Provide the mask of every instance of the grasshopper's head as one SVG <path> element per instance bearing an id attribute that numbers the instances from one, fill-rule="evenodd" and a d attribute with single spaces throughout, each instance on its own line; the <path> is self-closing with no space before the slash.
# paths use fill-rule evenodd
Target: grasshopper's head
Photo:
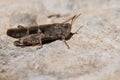
<path id="1" fill-rule="evenodd" d="M 63 26 L 64 29 L 67 35 L 68 32 L 68 35 L 71 31 L 71 29 L 72 25 L 69 23 L 64 23 Z"/>
<path id="2" fill-rule="evenodd" d="M 71 32 L 71 30 L 73 23 L 81 14 L 77 14 L 79 15 L 74 15 L 74 16 L 68 19 L 63 22 L 62 21 L 62 25 L 64 29 L 65 33 L 64 32 L 65 36 L 65 37 L 69 35 Z M 71 23 L 65 23 L 68 22 L 71 21 Z"/>
<path id="3" fill-rule="evenodd" d="M 16 38 L 20 38 L 26 35 L 27 31 L 27 29 L 25 28 L 20 29 L 22 28 L 10 28 L 12 29 L 8 29 L 6 34 L 11 37 Z"/>

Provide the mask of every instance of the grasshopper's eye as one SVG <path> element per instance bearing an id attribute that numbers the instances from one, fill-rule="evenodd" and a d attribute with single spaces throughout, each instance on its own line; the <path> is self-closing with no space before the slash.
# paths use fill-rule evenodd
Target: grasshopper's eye
<path id="1" fill-rule="evenodd" d="M 64 23 L 64 28 L 67 29 L 72 26 L 70 25 L 72 24 L 67 23 L 65 25 Z"/>
<path id="2" fill-rule="evenodd" d="M 68 29 L 68 26 L 65 26 L 65 29 Z"/>

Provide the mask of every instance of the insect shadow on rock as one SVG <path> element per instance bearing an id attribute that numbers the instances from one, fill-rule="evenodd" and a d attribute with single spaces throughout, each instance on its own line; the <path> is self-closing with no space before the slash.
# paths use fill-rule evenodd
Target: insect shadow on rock
<path id="1" fill-rule="evenodd" d="M 75 15 L 72 17 L 68 19 L 61 23 L 56 23 L 43 25 L 33 26 L 28 27 L 24 27 L 20 25 L 19 24 L 18 28 L 12 28 L 7 30 L 7 35 L 11 37 L 19 39 L 20 40 L 14 41 L 14 45 L 17 46 L 21 47 L 32 46 L 39 45 L 40 47 L 38 48 L 42 48 L 42 45 L 48 43 L 52 42 L 56 40 L 62 40 L 68 48 L 70 48 L 66 41 L 67 40 L 69 40 L 74 34 L 78 34 L 77 33 L 81 27 L 79 27 L 79 29 L 74 33 L 71 32 L 72 25 L 73 23 L 81 14 L 77 15 Z M 71 23 L 66 23 L 70 21 L 71 21 Z"/>

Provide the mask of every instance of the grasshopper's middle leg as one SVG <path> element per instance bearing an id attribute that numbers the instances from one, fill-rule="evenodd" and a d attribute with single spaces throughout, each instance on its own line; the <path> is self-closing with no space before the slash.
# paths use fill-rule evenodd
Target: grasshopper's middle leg
<path id="1" fill-rule="evenodd" d="M 37 45 L 40 46 L 36 49 L 41 49 L 43 46 L 42 42 L 42 38 L 43 34 L 41 34 L 38 39 L 39 44 Z"/>

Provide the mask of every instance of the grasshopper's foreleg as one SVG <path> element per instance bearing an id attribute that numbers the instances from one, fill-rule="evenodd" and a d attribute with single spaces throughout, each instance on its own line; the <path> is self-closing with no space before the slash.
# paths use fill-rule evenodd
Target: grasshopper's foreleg
<path id="1" fill-rule="evenodd" d="M 62 40 L 68 48 L 69 50 L 70 48 L 70 47 L 67 43 L 64 36 L 63 35 Z"/>

